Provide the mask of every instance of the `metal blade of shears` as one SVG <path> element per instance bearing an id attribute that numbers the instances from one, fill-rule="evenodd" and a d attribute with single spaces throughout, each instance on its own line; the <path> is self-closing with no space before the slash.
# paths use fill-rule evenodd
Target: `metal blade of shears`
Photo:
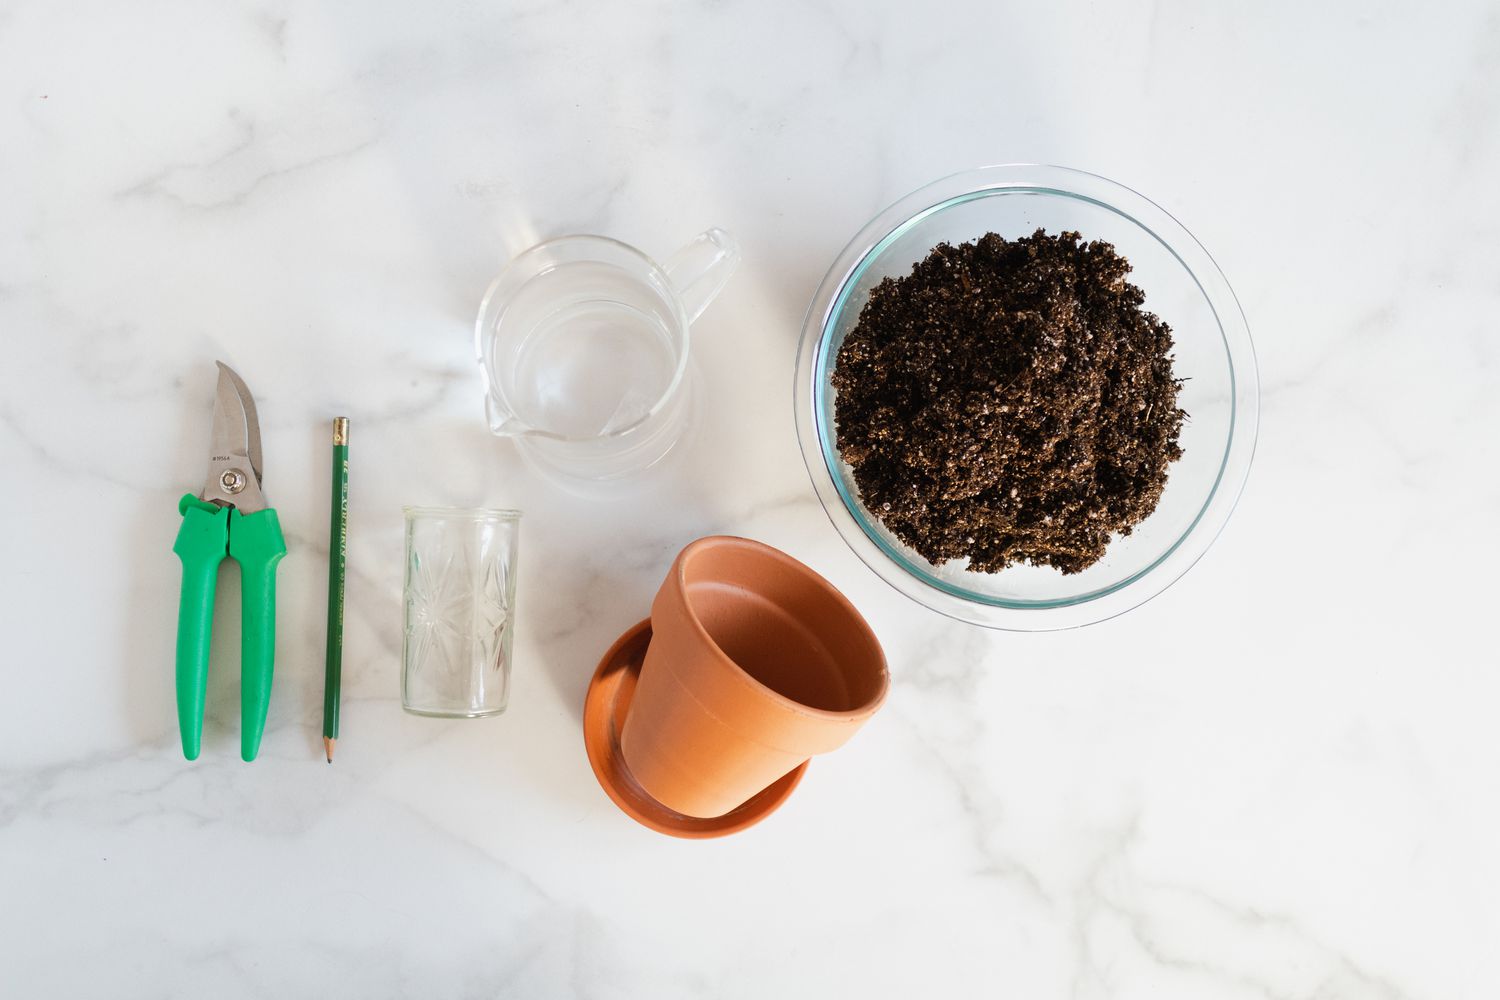
<path id="1" fill-rule="evenodd" d="M 267 505 L 261 490 L 262 470 L 261 438 L 254 398 L 239 375 L 222 362 L 216 362 L 219 370 L 213 417 L 211 452 L 208 478 L 202 496 L 204 500 L 236 508 L 243 514 L 264 509 Z"/>

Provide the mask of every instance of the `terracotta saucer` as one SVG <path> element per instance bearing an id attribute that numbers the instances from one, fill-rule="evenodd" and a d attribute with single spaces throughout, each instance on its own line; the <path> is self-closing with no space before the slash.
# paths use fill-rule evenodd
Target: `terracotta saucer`
<path id="1" fill-rule="evenodd" d="M 588 757 L 598 781 L 615 804 L 637 822 L 660 833 L 683 838 L 700 839 L 725 836 L 753 826 L 777 809 L 796 787 L 807 767 L 807 761 L 738 807 L 721 816 L 706 819 L 683 815 L 654 800 L 635 782 L 620 753 L 619 734 L 630 705 L 643 659 L 652 635 L 649 618 L 632 627 L 615 642 L 602 659 L 589 686 L 585 699 L 583 727 Z"/>

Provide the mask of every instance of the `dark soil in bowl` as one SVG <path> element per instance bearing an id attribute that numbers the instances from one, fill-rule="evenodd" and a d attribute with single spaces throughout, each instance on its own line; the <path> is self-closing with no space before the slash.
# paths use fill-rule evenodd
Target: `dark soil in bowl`
<path id="1" fill-rule="evenodd" d="M 873 289 L 854 329 L 842 342 L 832 374 L 839 452 L 852 469 L 863 505 L 895 535 L 933 564 L 967 558 L 971 570 L 994 573 L 1020 561 L 1078 573 L 1102 559 L 1113 536 L 1128 534 L 1157 507 L 1171 464 L 1183 455 L 1177 439 L 1186 413 L 1176 405 L 1181 384 L 1173 374 L 1171 329 L 1144 307 L 1145 293 L 1126 279 L 1131 266 L 1108 242 L 1085 242 L 1076 231 L 1052 235 L 1042 231 L 1012 241 L 991 233 L 970 244 L 940 244 L 905 277 L 885 279 Z"/>

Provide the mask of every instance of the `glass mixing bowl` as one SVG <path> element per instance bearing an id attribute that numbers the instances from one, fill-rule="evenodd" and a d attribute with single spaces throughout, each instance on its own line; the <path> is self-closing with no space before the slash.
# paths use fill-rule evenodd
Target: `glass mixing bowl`
<path id="1" fill-rule="evenodd" d="M 896 589 L 930 608 L 962 620 L 993 627 L 1031 631 L 1073 627 L 1104 620 L 1140 605 L 1172 584 L 1203 555 L 1232 513 L 1251 464 L 1258 422 L 1258 376 L 1249 330 L 1231 287 L 1206 250 L 1165 210 L 1132 190 L 1093 174 L 1054 166 L 1008 165 L 977 169 L 937 181 L 896 202 L 863 228 L 840 254 L 816 291 L 803 327 L 795 383 L 796 421 L 805 461 L 822 504 L 840 534 L 862 560 Z M 1165 491 L 1154 513 L 1126 536 L 1115 537 L 1102 560 L 1076 575 L 1023 563 L 996 573 L 973 572 L 957 561 L 935 566 L 896 538 L 861 504 L 852 472 L 839 455 L 831 376 L 842 340 L 856 324 L 871 289 L 887 276 L 903 276 L 937 244 L 967 242 L 993 231 L 1009 239 L 1028 235 L 1040 228 L 1052 234 L 1072 229 L 1088 240 L 1108 241 L 1133 265 L 1130 280 L 1145 292 L 1145 307 L 1162 318 L 1174 332 L 1174 372 L 1184 383 L 1178 404 L 1189 414 L 1181 430 L 1182 459 L 1172 465 Z"/>

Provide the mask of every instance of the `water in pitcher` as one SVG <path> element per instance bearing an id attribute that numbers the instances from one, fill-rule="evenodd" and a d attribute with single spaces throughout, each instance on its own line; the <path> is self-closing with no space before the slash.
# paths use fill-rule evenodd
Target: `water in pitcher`
<path id="1" fill-rule="evenodd" d="M 510 372 L 515 413 L 524 422 L 536 429 L 571 438 L 590 438 L 630 428 L 645 418 L 670 388 L 677 371 L 680 347 L 672 333 L 673 318 L 651 292 L 607 265 L 575 262 L 553 270 L 544 295 L 528 296 L 531 314 L 524 317 L 527 333 L 518 345 Z"/>

